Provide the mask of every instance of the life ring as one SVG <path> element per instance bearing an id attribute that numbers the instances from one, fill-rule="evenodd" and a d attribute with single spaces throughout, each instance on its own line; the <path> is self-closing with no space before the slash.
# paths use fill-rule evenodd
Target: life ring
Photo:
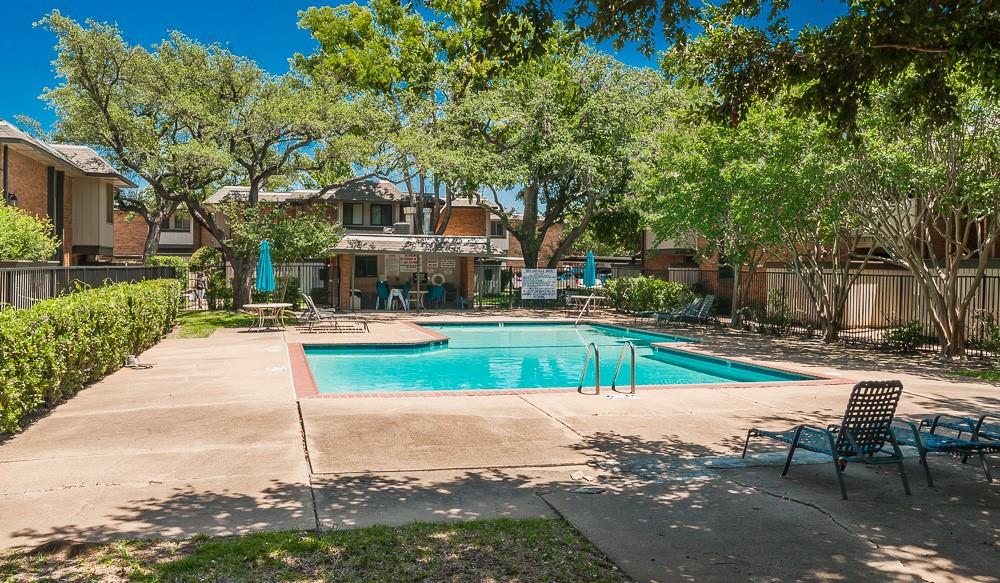
<path id="1" fill-rule="evenodd" d="M 446 280 L 444 274 L 440 273 L 435 273 L 431 276 L 430 281 L 433 285 L 443 285 Z"/>

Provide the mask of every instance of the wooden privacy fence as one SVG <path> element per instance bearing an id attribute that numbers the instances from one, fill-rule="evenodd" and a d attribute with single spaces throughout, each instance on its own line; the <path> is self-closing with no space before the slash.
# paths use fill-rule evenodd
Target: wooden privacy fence
<path id="1" fill-rule="evenodd" d="M 31 267 L 0 267 L 0 306 L 8 306 L 18 309 L 28 308 L 40 301 L 71 292 L 81 287 L 100 287 L 111 283 L 130 282 L 175 277 L 174 267 L 122 266 L 33 266 Z"/>
<path id="2" fill-rule="evenodd" d="M 861 274 L 850 289 L 840 326 L 842 339 L 849 342 L 880 344 L 885 330 L 912 322 L 917 322 L 929 349 L 937 345 L 936 332 L 928 302 L 914 276 L 906 271 L 887 269 L 868 269 Z M 806 334 L 818 333 L 820 320 L 808 291 L 796 273 L 784 270 L 762 269 L 750 276 L 741 274 L 741 287 L 746 286 L 744 306 L 757 314 L 772 315 L 776 308 L 784 311 L 788 318 L 788 331 Z M 688 284 L 699 293 L 711 293 L 719 298 L 718 312 L 721 320 L 728 320 L 734 295 L 734 279 L 731 273 L 714 269 L 675 268 L 647 272 L 647 274 Z M 984 332 L 979 315 L 984 312 L 1000 315 L 1000 272 L 993 270 L 984 277 L 970 304 L 966 338 L 974 355 Z M 958 288 L 961 295 L 966 293 L 974 282 L 974 275 L 960 275 Z M 834 276 L 828 273 L 827 277 L 832 283 Z"/>

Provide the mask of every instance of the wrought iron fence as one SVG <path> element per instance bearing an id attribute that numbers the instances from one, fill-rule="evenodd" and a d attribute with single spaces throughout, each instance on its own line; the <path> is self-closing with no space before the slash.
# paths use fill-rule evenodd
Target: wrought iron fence
<path id="1" fill-rule="evenodd" d="M 175 269 L 170 267 L 127 266 L 36 266 L 32 267 L 0 267 L 0 306 L 10 306 L 16 309 L 28 308 L 40 301 L 88 287 L 99 287 L 113 283 L 142 281 L 148 279 L 175 278 Z"/>
<path id="2" fill-rule="evenodd" d="M 583 267 L 557 267 L 557 298 L 552 300 L 521 299 L 522 267 L 510 267 L 486 264 L 476 264 L 475 269 L 475 308 L 567 308 L 569 304 L 569 297 L 576 294 L 593 293 L 593 288 L 587 288 L 583 283 Z M 600 286 L 604 281 L 620 277 L 641 275 L 641 269 L 637 266 L 598 267 L 596 276 Z"/>

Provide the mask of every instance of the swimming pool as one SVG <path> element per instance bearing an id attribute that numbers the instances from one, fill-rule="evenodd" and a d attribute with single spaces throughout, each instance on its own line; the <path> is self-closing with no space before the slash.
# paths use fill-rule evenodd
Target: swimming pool
<path id="1" fill-rule="evenodd" d="M 651 343 L 679 342 L 687 340 L 670 336 L 604 325 L 485 323 L 481 324 L 425 324 L 426 328 L 448 337 L 447 341 L 413 347 L 397 345 L 380 346 L 306 345 L 304 352 L 319 393 L 356 393 L 467 390 L 576 388 L 588 344 L 593 341 L 600 349 L 602 388 L 610 385 L 624 340 L 631 340 L 636 348 L 636 385 L 703 384 L 806 380 L 813 377 L 716 358 L 651 347 Z M 617 385 L 627 387 L 629 381 L 628 356 Z M 591 365 L 585 385 L 593 388 L 594 373 Z"/>

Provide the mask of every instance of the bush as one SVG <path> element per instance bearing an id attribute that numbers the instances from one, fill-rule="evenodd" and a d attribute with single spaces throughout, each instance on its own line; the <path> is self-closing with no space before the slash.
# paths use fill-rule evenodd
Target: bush
<path id="1" fill-rule="evenodd" d="M 175 278 L 179 280 L 184 288 L 188 287 L 189 277 L 189 267 L 188 263 L 184 258 L 175 256 L 151 256 L 146 260 L 146 265 L 152 267 L 174 267 L 176 273 Z"/>
<path id="2" fill-rule="evenodd" d="M 905 323 L 890 321 L 890 326 L 884 330 L 882 337 L 882 344 L 884 348 L 893 351 L 907 353 L 916 351 L 919 347 L 925 343 L 920 323 L 916 321 L 905 322 Z"/>
<path id="3" fill-rule="evenodd" d="M 611 306 L 621 310 L 632 311 L 664 311 L 675 307 L 687 300 L 690 295 L 690 290 L 682 283 L 664 280 L 655 277 L 638 276 L 634 277 L 621 277 L 607 280 L 604 284 L 603 291 Z"/>
<path id="4" fill-rule="evenodd" d="M 985 311 L 980 311 L 977 315 L 977 319 L 980 327 L 979 334 L 982 347 L 993 354 L 995 367 L 1000 369 L 1000 316 L 991 312 Z"/>
<path id="5" fill-rule="evenodd" d="M 210 275 L 223 268 L 223 257 L 220 251 L 213 247 L 199 247 L 192 255 L 188 263 L 190 270 L 196 272 L 200 271 Z"/>
<path id="6" fill-rule="evenodd" d="M 233 296 L 233 292 L 227 281 L 223 271 L 218 271 L 209 276 L 207 282 L 206 299 L 210 310 L 215 310 L 228 309 L 232 306 Z"/>
<path id="7" fill-rule="evenodd" d="M 51 235 L 53 229 L 50 220 L 43 218 L 38 218 L 22 210 L 4 203 L 0 200 L 0 260 L 15 260 L 42 261 L 51 259 L 57 248 L 59 243 L 57 239 Z M 0 198 L 3 192 L 0 188 Z"/>
<path id="8" fill-rule="evenodd" d="M 137 354 L 152 346 L 168 332 L 177 313 L 181 287 L 176 280 L 151 280 L 138 283 L 122 283 L 78 292 L 44 301 L 26 310 L 7 310 L 0 313 L 0 434 L 17 431 L 24 416 L 44 408 L 48 408 L 73 395 L 87 384 L 122 367 L 128 354 Z"/>

